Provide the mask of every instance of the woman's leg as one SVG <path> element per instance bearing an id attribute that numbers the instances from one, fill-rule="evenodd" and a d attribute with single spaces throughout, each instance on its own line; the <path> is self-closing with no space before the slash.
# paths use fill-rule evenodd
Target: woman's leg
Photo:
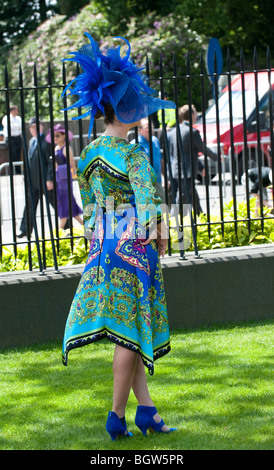
<path id="1" fill-rule="evenodd" d="M 78 215 L 74 217 L 82 226 L 83 224 L 83 219 Z"/>
<path id="2" fill-rule="evenodd" d="M 138 355 L 135 373 L 132 383 L 132 388 L 139 405 L 145 406 L 149 406 L 153 407 L 154 405 L 149 392 L 147 382 L 145 368 L 142 360 L 140 356 Z M 161 418 L 157 412 L 153 417 L 153 418 L 157 424 L 161 421 Z M 163 432 L 167 432 L 171 429 L 165 425 L 161 428 Z"/>
<path id="3" fill-rule="evenodd" d="M 138 353 L 137 361 L 134 378 L 133 377 L 132 388 L 135 396 L 138 402 L 138 405 L 149 406 L 154 406 L 154 404 L 150 396 L 150 394 L 148 388 L 145 369 L 141 356 L 140 357 Z"/>
<path id="4" fill-rule="evenodd" d="M 67 221 L 67 218 L 60 218 L 60 229 L 64 229 L 65 226 Z"/>
<path id="5" fill-rule="evenodd" d="M 113 411 L 121 418 L 125 416 L 125 409 L 128 399 L 130 391 L 132 386 L 132 382 L 135 374 L 136 366 L 137 354 L 123 347 L 116 345 L 114 354 L 113 363 Z"/>
<path id="6" fill-rule="evenodd" d="M 121 418 L 125 416 L 125 410 L 131 388 L 132 388 L 138 402 L 138 405 L 149 406 L 154 406 L 154 404 L 149 393 L 144 365 L 140 356 L 137 354 L 123 347 L 116 345 L 114 354 L 113 363 L 113 411 Z M 157 412 L 153 417 L 156 423 L 160 422 L 161 418 Z M 162 428 L 163 431 L 169 431 L 169 429 L 165 424 Z"/>

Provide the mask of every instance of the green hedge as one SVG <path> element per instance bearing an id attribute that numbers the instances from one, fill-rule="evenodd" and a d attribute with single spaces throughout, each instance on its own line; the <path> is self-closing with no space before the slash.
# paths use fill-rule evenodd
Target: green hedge
<path id="1" fill-rule="evenodd" d="M 69 236 L 69 231 L 59 231 L 59 235 L 60 239 L 58 243 L 55 239 L 55 244 L 58 264 L 59 266 L 80 264 L 85 262 L 88 252 L 87 247 L 88 245 L 84 237 L 82 228 L 79 229 L 73 229 L 74 240 L 73 243 L 73 252 L 71 248 L 71 240 Z M 0 272 L 27 270 L 29 269 L 29 249 L 27 244 L 23 247 L 18 246 L 16 256 L 13 250 L 4 246 L 2 258 L 0 265 Z M 46 241 L 44 245 L 46 261 L 46 267 L 54 267 L 54 260 L 51 241 Z M 39 264 L 37 248 L 35 243 L 33 241 L 31 251 L 32 269 L 39 269 Z M 41 241 L 40 245 L 41 257 L 43 248 Z"/>
<path id="2" fill-rule="evenodd" d="M 263 222 L 256 212 L 256 198 L 250 199 L 250 221 L 248 224 L 248 214 L 246 201 L 238 203 L 236 207 L 236 214 L 234 214 L 234 205 L 232 199 L 228 204 L 224 206 L 223 217 L 224 223 L 222 223 L 219 216 L 210 216 L 210 225 L 208 224 L 207 217 L 203 214 L 197 218 L 197 247 L 199 251 L 211 249 L 224 248 L 272 243 L 274 242 L 274 219 L 269 208 L 264 207 L 263 218 Z M 175 228 L 171 233 L 172 246 L 174 246 L 178 240 Z M 193 241 L 192 239 L 188 251 L 194 251 Z M 171 219 L 172 226 L 175 227 L 175 220 Z"/>

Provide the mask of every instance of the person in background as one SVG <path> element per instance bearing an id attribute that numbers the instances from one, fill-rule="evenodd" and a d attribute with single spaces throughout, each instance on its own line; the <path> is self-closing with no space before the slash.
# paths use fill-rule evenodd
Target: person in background
<path id="1" fill-rule="evenodd" d="M 36 217 L 36 211 L 38 204 L 44 193 L 44 186 L 42 183 L 42 174 L 40 166 L 39 154 L 41 148 L 41 153 L 40 157 L 43 159 L 46 176 L 46 189 L 48 196 L 49 202 L 55 209 L 53 190 L 53 177 L 52 162 L 50 156 L 50 148 L 45 139 L 44 132 L 44 126 L 42 121 L 39 121 L 40 143 L 40 148 L 38 144 L 36 118 L 34 117 L 30 119 L 28 127 L 32 137 L 29 143 L 28 157 L 30 169 L 30 174 L 31 182 L 27 181 L 27 188 L 29 203 L 28 202 L 29 214 L 27 212 L 27 207 L 25 207 L 20 227 L 20 232 L 16 237 L 21 238 L 28 236 L 28 227 L 27 220 L 29 215 L 30 229 L 29 237 L 30 236 L 34 227 L 34 217 Z M 33 213 L 30 196 L 31 184 L 34 203 L 35 213 Z"/>
<path id="2" fill-rule="evenodd" d="M 167 132 L 168 131 L 175 126 L 176 122 L 176 116 L 175 109 L 167 109 L 164 111 L 165 123 Z M 159 127 L 162 127 L 162 121 L 163 123 L 162 116 L 162 110 L 159 110 L 157 113 L 157 118 L 159 125 Z M 167 94 L 165 92 L 164 99 L 165 100 L 169 99 L 168 98 Z"/>
<path id="3" fill-rule="evenodd" d="M 55 125 L 53 130 L 54 134 L 55 152 L 55 161 L 56 165 L 55 169 L 56 173 L 57 197 L 57 205 L 58 215 L 60 219 L 60 228 L 64 230 L 69 216 L 69 196 L 68 183 L 66 149 L 66 143 L 65 128 L 60 124 Z M 72 148 L 69 144 L 69 162 L 71 170 L 71 177 L 70 181 L 71 195 L 72 217 L 76 219 L 82 226 L 84 220 L 81 218 L 82 210 L 78 205 L 73 194 L 73 177 L 76 173 L 76 166 Z M 47 143 L 51 143 L 51 130 L 49 129 L 46 138 Z M 73 135 L 71 131 L 68 131 L 68 138 L 70 143 L 73 139 Z"/>
<path id="4" fill-rule="evenodd" d="M 165 199 L 164 191 L 162 186 L 163 164 L 163 160 L 161 151 L 160 147 L 160 143 L 158 139 L 155 135 L 151 135 L 152 151 L 152 165 L 156 173 L 156 181 L 155 185 L 156 191 L 156 195 L 160 197 L 162 202 L 164 203 Z M 140 121 L 140 125 L 138 127 L 138 141 L 143 148 L 147 155 L 150 162 L 150 149 L 149 126 L 149 122 L 148 118 L 145 118 Z M 129 142 L 132 143 L 136 143 L 135 138 Z M 153 131 L 153 125 L 152 128 Z"/>
<path id="5" fill-rule="evenodd" d="M 179 204 L 181 190 L 183 204 L 191 204 L 193 208 L 195 200 L 195 209 L 197 216 L 202 212 L 196 187 L 193 196 L 193 184 L 198 175 L 199 171 L 204 171 L 199 167 L 198 154 L 205 152 L 205 155 L 216 161 L 218 157 L 217 154 L 207 147 L 204 148 L 203 142 L 199 131 L 192 126 L 192 133 L 191 133 L 190 124 L 189 105 L 183 105 L 179 111 L 180 131 L 182 146 L 182 155 L 179 154 L 180 158 L 181 182 L 183 187 L 179 188 L 179 177 L 178 154 L 177 132 L 176 129 L 172 130 L 169 136 L 169 140 L 171 149 L 171 153 L 173 157 L 172 162 L 172 175 L 177 181 L 177 187 L 176 204 Z M 194 125 L 196 121 L 197 113 L 195 106 L 193 104 L 191 109 L 192 117 L 192 125 Z M 191 135 L 192 134 L 192 146 L 191 143 Z M 185 189 L 187 185 L 188 191 Z"/>
<path id="6" fill-rule="evenodd" d="M 21 138 L 22 130 L 22 122 L 21 118 L 18 114 L 18 107 L 15 105 L 10 105 L 10 127 L 11 133 L 10 138 L 11 144 L 10 149 L 11 151 L 10 160 L 12 163 L 21 161 L 21 154 L 22 142 Z M 8 131 L 8 117 L 9 116 L 5 115 L 2 120 L 4 140 L 8 144 L 9 140 Z M 21 167 L 18 165 L 14 165 L 14 174 L 21 174 Z"/>

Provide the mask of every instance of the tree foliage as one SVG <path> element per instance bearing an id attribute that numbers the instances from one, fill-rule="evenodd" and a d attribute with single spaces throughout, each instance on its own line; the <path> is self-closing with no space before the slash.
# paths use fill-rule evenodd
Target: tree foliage
<path id="1" fill-rule="evenodd" d="M 2 0 L 0 4 L 0 36 L 1 56 L 0 61 L 4 61 L 7 53 L 14 44 L 19 44 L 47 18 L 55 14 L 61 14 L 68 19 L 79 13 L 83 7 L 87 5 L 104 16 L 109 25 L 109 30 L 114 34 L 126 34 L 132 18 L 135 18 L 136 33 L 145 33 L 146 19 L 149 13 L 153 12 L 163 19 L 166 15 L 173 14 L 188 19 L 188 28 L 202 36 L 218 38 L 225 51 L 228 46 L 232 55 L 238 58 L 242 46 L 245 53 L 251 58 L 255 44 L 263 63 L 267 44 L 274 54 L 274 31 L 272 25 L 272 18 L 273 4 L 271 0 L 250 0 L 244 3 L 237 0 L 200 0 L 196 3 L 191 0 L 133 0 L 79 0 L 57 0 L 55 4 L 47 0 Z"/>
<path id="2" fill-rule="evenodd" d="M 168 2 L 161 0 L 109 0 L 80 0 L 76 2 L 68 0 L 58 0 L 54 8 L 45 0 L 3 0 L 0 6 L 0 45 L 2 44 L 2 58 L 5 57 L 5 49 L 9 49 L 8 64 L 10 82 L 14 87 L 18 87 L 18 63 L 22 65 L 25 86 L 33 86 L 33 65 L 36 64 L 39 82 L 45 84 L 48 80 L 48 61 L 52 64 L 52 79 L 56 86 L 53 90 L 54 117 L 61 120 L 63 103 L 60 97 L 62 89 L 62 60 L 69 51 L 78 49 L 85 41 L 84 32 L 88 30 L 101 46 L 108 45 L 114 36 L 124 36 L 130 41 L 132 48 L 132 56 L 139 65 L 145 65 L 148 56 L 150 67 L 150 74 L 152 82 L 159 74 L 159 58 L 161 53 L 163 59 L 165 76 L 173 77 L 173 54 L 177 55 L 177 72 L 179 76 L 186 73 L 186 59 L 189 54 L 192 71 L 198 76 L 201 52 L 205 52 L 210 37 L 218 37 L 226 59 L 226 47 L 230 48 L 233 68 L 239 60 L 241 46 L 245 50 L 248 65 L 252 66 L 253 48 L 255 44 L 259 53 L 259 67 L 266 67 L 265 53 L 267 43 L 273 48 L 274 42 L 271 18 L 271 0 L 252 0 L 244 4 L 235 0 L 200 0 L 196 2 L 189 0 L 172 0 Z M 39 97 L 44 117 L 48 116 L 49 99 L 47 87 L 39 89 Z M 33 94 L 31 90 L 24 96 L 27 112 L 32 116 L 34 108 Z M 187 96 L 187 83 L 179 80 L 179 104 L 186 102 Z M 191 82 L 193 102 L 199 107 L 200 91 L 196 92 L 195 83 Z M 76 74 L 75 66 L 70 64 L 67 70 L 67 81 Z M 173 97 L 172 77 L 170 82 L 165 81 L 166 91 Z M 19 92 L 10 99 L 19 102 Z M 4 100 L 3 94 L 0 98 L 0 108 Z M 152 86 L 161 87 L 157 80 Z"/>
<path id="3" fill-rule="evenodd" d="M 93 4 L 100 8 L 110 23 L 118 31 L 126 32 L 129 18 L 134 16 L 138 25 L 142 28 L 143 22 L 149 12 L 156 12 L 162 18 L 170 13 L 177 14 L 181 17 L 188 18 L 188 25 L 189 29 L 207 37 L 217 37 L 225 50 L 229 47 L 233 56 L 239 57 L 241 46 L 248 56 L 252 56 L 255 45 L 263 61 L 265 57 L 266 46 L 269 45 L 274 54 L 274 32 L 272 22 L 273 1 L 269 0 L 250 0 L 246 2 L 240 2 L 236 0 L 168 0 L 123 0 L 93 0 Z"/>
<path id="4" fill-rule="evenodd" d="M 90 0 L 77 0 L 77 2 L 74 0 L 58 0 L 55 9 L 58 14 L 64 15 L 68 18 L 72 17 L 74 15 L 80 11 L 83 7 L 90 3 Z"/>
<path id="5" fill-rule="evenodd" d="M 200 0 L 198 3 L 191 0 L 184 0 L 177 8 L 183 13 L 187 13 L 190 19 L 189 27 L 200 33 L 202 32 L 210 37 L 217 37 L 224 48 L 229 47 L 232 54 L 239 58 L 241 46 L 247 55 L 252 56 L 255 45 L 260 56 L 264 59 L 267 44 L 271 47 L 274 53 L 274 33 L 272 23 L 273 2 L 270 0 L 250 0 L 247 2 L 240 2 L 237 0 Z"/>
<path id="6" fill-rule="evenodd" d="M 19 84 L 18 80 L 19 72 L 17 64 L 21 64 L 23 72 L 24 86 L 30 88 L 29 92 L 25 92 L 24 96 L 26 111 L 32 116 L 35 109 L 35 103 L 33 97 L 33 68 L 35 64 L 39 81 L 38 85 L 44 84 L 44 87 L 39 88 L 39 97 L 43 119 L 49 119 L 49 94 L 46 85 L 48 81 L 48 63 L 51 63 L 53 90 L 53 98 L 54 118 L 63 119 L 61 109 L 65 106 L 61 97 L 62 89 L 62 61 L 70 51 L 77 50 L 89 40 L 83 35 L 87 31 L 98 41 L 102 50 L 106 46 L 113 45 L 113 36 L 117 35 L 116 26 L 112 27 L 105 15 L 101 13 L 93 5 L 88 5 L 77 15 L 69 19 L 62 15 L 55 15 L 39 26 L 33 34 L 29 36 L 22 46 L 16 46 L 9 58 L 9 74 L 11 83 L 17 88 Z M 182 74 L 185 67 L 186 57 L 190 49 L 193 67 L 197 69 L 200 54 L 205 42 L 205 38 L 188 29 L 188 19 L 172 14 L 162 17 L 152 11 L 143 20 L 143 29 L 138 25 L 138 21 L 133 17 L 128 21 L 126 38 L 131 42 L 131 56 L 139 66 L 145 66 L 148 58 L 150 65 L 150 78 L 154 81 L 153 86 L 160 91 L 160 83 L 156 79 L 159 75 L 159 61 L 161 52 L 164 64 L 164 73 L 166 77 L 173 77 L 173 54 L 177 52 L 178 64 L 178 73 Z M 66 82 L 75 77 L 76 71 L 76 64 L 69 63 L 67 67 Z M 172 95 L 173 91 L 172 81 L 165 80 L 165 91 Z M 188 98 L 186 87 L 181 87 L 180 92 L 180 103 Z M 10 98 L 14 101 L 19 102 L 19 91 Z"/>
<path id="7" fill-rule="evenodd" d="M 14 46 L 19 44 L 33 31 L 43 22 L 55 12 L 50 5 L 47 5 L 46 0 L 2 0 L 0 3 L 0 42 L 1 52 L 0 63 L 4 63 L 10 51 Z"/>

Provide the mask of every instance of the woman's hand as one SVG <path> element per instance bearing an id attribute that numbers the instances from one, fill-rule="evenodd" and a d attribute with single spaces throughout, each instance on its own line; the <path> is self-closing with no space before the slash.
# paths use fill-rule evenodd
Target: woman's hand
<path id="1" fill-rule="evenodd" d="M 159 238 L 156 239 L 157 249 L 158 247 L 158 251 L 160 258 L 162 255 L 162 258 L 165 254 L 167 247 L 167 239 L 164 239 L 159 237 Z"/>
<path id="2" fill-rule="evenodd" d="M 153 239 L 154 241 L 155 239 L 158 250 L 159 256 L 164 256 L 165 253 L 167 248 L 167 239 L 168 239 L 166 226 L 164 222 L 162 222 L 157 226 L 157 230 L 154 230 L 150 235 L 148 239 L 140 243 L 143 245 L 148 245 Z"/>
<path id="3" fill-rule="evenodd" d="M 53 190 L 53 181 L 49 180 L 46 181 L 47 190 L 49 191 Z"/>

